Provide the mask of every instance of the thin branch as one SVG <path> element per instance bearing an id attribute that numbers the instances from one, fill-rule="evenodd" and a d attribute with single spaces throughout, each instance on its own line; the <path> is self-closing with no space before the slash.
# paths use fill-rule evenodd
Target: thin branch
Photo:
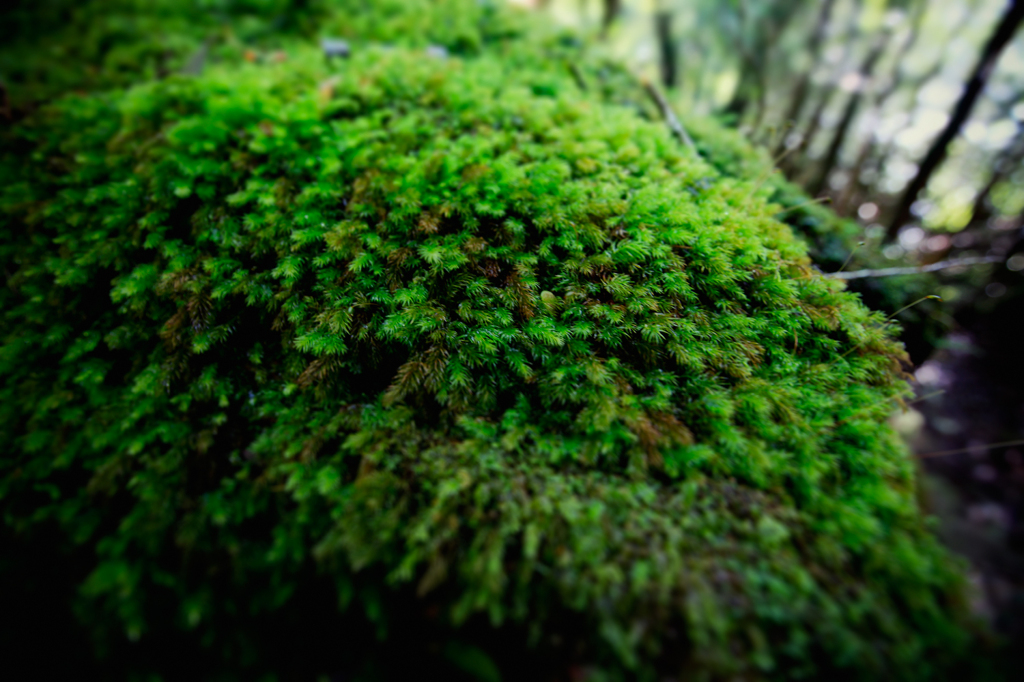
<path id="1" fill-rule="evenodd" d="M 695 144 L 672 109 L 669 103 L 657 86 L 652 82 L 645 78 L 641 81 L 648 94 L 659 108 L 668 126 L 674 135 L 696 155 L 701 156 Z"/>
<path id="2" fill-rule="evenodd" d="M 790 207 L 781 210 L 772 216 L 777 220 L 781 219 L 778 217 L 788 212 L 800 209 L 815 204 L 823 204 L 831 202 L 831 197 L 820 197 L 814 199 L 805 201 Z"/>
<path id="3" fill-rule="evenodd" d="M 870 269 L 846 272 L 824 273 L 825 277 L 845 280 L 919 274 L 951 268 L 1003 262 L 1003 258 L 992 256 L 975 257 L 947 260 L 922 266 L 899 267 L 880 269 Z"/>
<path id="4" fill-rule="evenodd" d="M 965 453 L 981 449 L 988 450 L 1000 447 L 1009 447 L 1024 444 L 1024 440 L 1014 440 L 1008 441 L 948 450 L 918 454 L 918 458 L 930 458 Z"/>

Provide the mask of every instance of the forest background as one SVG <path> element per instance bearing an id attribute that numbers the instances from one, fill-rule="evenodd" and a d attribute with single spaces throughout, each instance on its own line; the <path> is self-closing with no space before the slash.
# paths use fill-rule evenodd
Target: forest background
<path id="1" fill-rule="evenodd" d="M 1024 363 L 1020 352 L 1024 312 L 1024 105 L 1024 2 L 999 0 L 517 0 L 593 37 L 593 47 L 663 87 L 681 118 L 716 115 L 757 143 L 776 170 L 848 221 L 842 238 L 811 238 L 812 253 L 822 270 L 848 273 L 850 284 L 871 306 L 897 313 L 915 368 L 917 402 L 893 420 L 922 462 L 924 507 L 937 516 L 943 541 L 971 561 L 977 609 L 1013 640 L 1024 640 Z"/>

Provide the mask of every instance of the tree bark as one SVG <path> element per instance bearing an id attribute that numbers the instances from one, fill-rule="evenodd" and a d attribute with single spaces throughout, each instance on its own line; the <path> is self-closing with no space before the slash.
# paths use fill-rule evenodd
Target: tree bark
<path id="1" fill-rule="evenodd" d="M 732 120 L 731 125 L 738 126 L 749 105 L 750 99 L 750 93 L 756 86 L 752 71 L 749 66 L 745 59 L 741 66 L 741 75 L 734 94 L 729 103 L 721 113 Z"/>
<path id="2" fill-rule="evenodd" d="M 621 0 L 604 0 L 603 5 L 604 9 L 602 18 L 601 37 L 606 38 L 611 26 L 617 18 L 621 10 Z"/>
<path id="3" fill-rule="evenodd" d="M 677 46 L 672 35 L 672 13 L 667 10 L 659 10 L 655 15 L 655 26 L 660 58 L 660 68 L 661 82 L 665 88 L 674 88 L 677 84 Z"/>
<path id="4" fill-rule="evenodd" d="M 980 190 L 975 199 L 972 210 L 971 224 L 978 224 L 986 221 L 992 217 L 992 210 L 988 200 L 993 189 L 1017 170 L 1024 159 L 1024 134 L 1019 133 L 1014 139 L 999 155 L 993 165 L 993 169 L 989 179 L 985 186 Z"/>
<path id="5" fill-rule="evenodd" d="M 1024 19 L 1024 0 L 1010 0 L 1008 8 L 991 35 L 971 76 L 967 82 L 961 97 L 955 106 L 947 126 L 934 142 L 919 167 L 917 173 L 904 192 L 890 221 L 887 231 L 887 239 L 891 241 L 896 237 L 899 230 L 909 219 L 912 206 L 918 195 L 927 185 L 932 175 L 945 158 L 949 145 L 959 133 L 962 126 L 969 116 L 977 100 L 984 88 L 1003 50 L 1012 38 Z"/>
<path id="6" fill-rule="evenodd" d="M 802 155 L 806 157 L 806 152 L 821 125 L 821 120 L 834 91 L 834 86 L 828 85 L 824 90 L 810 118 L 806 129 L 802 135 L 798 148 Z M 803 165 L 794 159 L 794 155 L 790 155 L 781 166 L 785 174 L 791 179 L 798 174 Z"/>

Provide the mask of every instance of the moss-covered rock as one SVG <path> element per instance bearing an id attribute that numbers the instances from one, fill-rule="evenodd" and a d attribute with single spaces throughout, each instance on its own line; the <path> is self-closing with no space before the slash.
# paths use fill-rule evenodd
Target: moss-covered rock
<path id="1" fill-rule="evenodd" d="M 342 673 L 372 680 L 446 665 L 478 679 L 566 678 L 574 665 L 598 679 L 939 679 L 956 669 L 970 642 L 959 568 L 931 537 L 914 503 L 913 463 L 885 420 L 905 393 L 900 348 L 884 318 L 812 270 L 803 247 L 760 197 L 756 179 L 731 176 L 677 145 L 665 128 L 580 91 L 561 63 L 500 45 L 468 58 L 438 58 L 417 47 L 360 45 L 349 61 L 327 63 L 314 45 L 293 44 L 282 61 L 213 63 L 205 73 L 58 99 L 5 132 L 0 160 L 0 256 L 7 283 L 0 293 L 0 494 L 8 581 L 35 582 L 54 620 L 73 609 L 112 677 L 152 671 L 168 676 Z M 485 11 L 472 2 L 462 20 Z"/>

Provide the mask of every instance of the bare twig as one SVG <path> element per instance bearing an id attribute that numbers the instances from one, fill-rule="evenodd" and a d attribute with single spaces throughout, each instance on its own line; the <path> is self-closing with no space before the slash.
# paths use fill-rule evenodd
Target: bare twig
<path id="1" fill-rule="evenodd" d="M 988 256 L 986 257 L 975 257 L 947 260 L 922 266 L 899 267 L 879 269 L 869 269 L 845 272 L 824 273 L 825 277 L 844 280 L 918 274 L 930 272 L 956 267 L 963 267 L 984 264 L 998 263 L 1003 261 L 1001 257 Z"/>
<path id="2" fill-rule="evenodd" d="M 1006 447 L 1020 445 L 1024 445 L 1024 440 L 1013 440 L 1008 441 L 948 450 L 918 454 L 918 458 L 928 458 L 945 456 L 949 455 L 966 453 L 978 450 L 987 450 L 1002 447 Z"/>
<path id="3" fill-rule="evenodd" d="M 800 209 L 810 205 L 819 204 L 823 204 L 831 202 L 831 197 L 821 197 L 806 201 L 784 209 L 772 215 L 775 219 L 779 219 L 779 216 L 783 215 L 788 212 Z"/>
<path id="4" fill-rule="evenodd" d="M 654 83 L 645 78 L 641 81 L 648 94 L 659 108 L 668 126 L 674 135 L 696 155 L 701 156 L 695 144 L 672 109 L 669 103 L 660 90 Z"/>

